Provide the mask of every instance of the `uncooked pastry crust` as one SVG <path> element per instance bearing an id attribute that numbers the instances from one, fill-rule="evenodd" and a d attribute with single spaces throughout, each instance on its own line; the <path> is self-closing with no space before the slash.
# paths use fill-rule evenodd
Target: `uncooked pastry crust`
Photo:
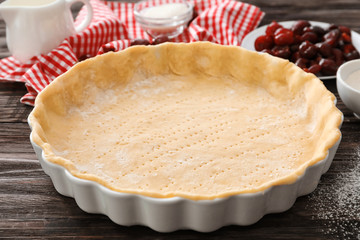
<path id="1" fill-rule="evenodd" d="M 325 158 L 329 150 L 339 139 L 342 114 L 335 106 L 335 98 L 314 75 L 306 73 L 288 61 L 232 46 L 223 46 L 205 42 L 189 43 L 168 43 L 156 46 L 136 46 L 117 53 L 108 53 L 80 63 L 55 80 L 37 97 L 34 110 L 29 117 L 32 128 L 32 140 L 43 149 L 46 160 L 64 166 L 75 176 L 97 182 L 115 191 L 164 198 L 178 196 L 194 200 L 219 198 L 244 193 L 258 192 L 275 185 L 292 183 L 310 166 Z"/>

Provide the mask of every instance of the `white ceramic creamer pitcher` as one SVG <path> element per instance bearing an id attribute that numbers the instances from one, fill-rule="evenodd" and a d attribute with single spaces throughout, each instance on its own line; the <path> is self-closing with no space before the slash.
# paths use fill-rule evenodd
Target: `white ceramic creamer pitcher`
<path id="1" fill-rule="evenodd" d="M 80 32 L 90 24 L 93 15 L 93 11 L 89 0 L 7 0 L 0 4 L 0 13 L 4 19 L 6 24 L 6 39 L 9 50 L 15 58 L 24 63 L 34 56 L 47 53 L 58 46 L 65 38 L 77 32 Z M 87 14 L 84 20 L 79 26 L 75 27 L 71 13 L 70 6 L 76 2 L 83 2 L 87 8 Z"/>

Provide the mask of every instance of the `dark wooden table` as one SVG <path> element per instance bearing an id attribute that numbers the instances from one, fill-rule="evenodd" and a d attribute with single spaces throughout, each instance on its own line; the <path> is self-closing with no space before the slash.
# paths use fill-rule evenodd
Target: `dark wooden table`
<path id="1" fill-rule="evenodd" d="M 66 239 L 92 238 L 96 239 L 110 237 L 118 239 L 234 239 L 360 239 L 360 123 L 342 103 L 337 93 L 335 80 L 329 80 L 324 82 L 327 88 L 338 97 L 338 106 L 344 114 L 344 123 L 342 128 L 343 138 L 330 170 L 322 176 L 321 181 L 317 189 L 310 195 L 298 198 L 293 207 L 284 213 L 267 215 L 254 225 L 246 227 L 236 226 L 224 227 L 217 231 L 206 234 L 187 230 L 166 234 L 158 233 L 146 227 L 139 226 L 127 227 L 116 225 L 105 216 L 85 213 L 76 205 L 74 199 L 65 197 L 56 192 L 49 178 L 42 170 L 29 141 L 29 135 L 30 131 L 26 121 L 28 115 L 32 108 L 19 103 L 19 98 L 27 92 L 22 83 L 0 83 L 0 238 L 45 239 L 61 238 Z M 265 24 L 273 20 L 287 20 L 304 19 L 328 22 L 349 26 L 354 30 L 360 32 L 360 0 L 354 0 L 252 0 L 246 1 L 258 6 L 267 14 L 260 25 Z M 0 57 L 5 57 L 9 55 L 5 42 L 5 24 L 0 20 Z"/>

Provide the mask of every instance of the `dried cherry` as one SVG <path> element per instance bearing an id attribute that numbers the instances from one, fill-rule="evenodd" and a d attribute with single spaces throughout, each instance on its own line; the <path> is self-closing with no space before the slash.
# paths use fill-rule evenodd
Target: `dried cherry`
<path id="1" fill-rule="evenodd" d="M 307 59 L 303 58 L 299 58 L 295 63 L 295 65 L 296 65 L 301 68 L 303 69 L 306 68 L 309 61 Z"/>
<path id="2" fill-rule="evenodd" d="M 264 49 L 260 52 L 271 54 L 269 55 L 273 55 L 273 52 L 269 49 Z"/>
<path id="3" fill-rule="evenodd" d="M 340 35 L 340 31 L 338 29 L 334 29 L 325 34 L 323 38 L 324 38 L 325 42 L 326 42 L 332 46 L 334 47 L 337 45 Z"/>
<path id="4" fill-rule="evenodd" d="M 255 48 L 257 51 L 261 51 L 265 49 L 271 49 L 273 46 L 274 45 L 274 41 L 272 37 L 267 35 L 261 35 L 263 36 L 259 36 L 255 41 Z"/>
<path id="5" fill-rule="evenodd" d="M 328 32 L 334 29 L 338 29 L 338 26 L 334 24 L 330 24 L 327 31 Z"/>
<path id="6" fill-rule="evenodd" d="M 355 50 L 356 50 L 354 46 L 351 44 L 347 44 L 343 46 L 343 50 L 344 54 L 349 53 Z"/>
<path id="7" fill-rule="evenodd" d="M 150 43 L 148 40 L 144 39 L 134 39 L 130 41 L 130 46 L 141 45 L 149 45 Z"/>
<path id="8" fill-rule="evenodd" d="M 290 47 L 291 52 L 297 52 L 299 49 L 300 44 L 292 44 Z"/>
<path id="9" fill-rule="evenodd" d="M 291 56 L 290 60 L 295 63 L 300 57 L 301 59 L 301 57 L 298 51 L 294 52 L 293 52 Z"/>
<path id="10" fill-rule="evenodd" d="M 82 55 L 78 58 L 78 62 L 80 62 L 92 57 L 91 55 L 87 54 L 83 55 Z"/>
<path id="11" fill-rule="evenodd" d="M 344 56 L 341 50 L 336 48 L 333 48 L 332 51 L 332 55 L 334 56 L 334 60 L 337 66 L 339 67 L 344 61 Z"/>
<path id="12" fill-rule="evenodd" d="M 319 63 L 319 64 L 321 67 L 321 72 L 325 75 L 335 75 L 338 67 L 337 66 L 334 60 L 328 59 L 321 59 Z"/>
<path id="13" fill-rule="evenodd" d="M 341 36 L 342 40 L 347 43 L 351 43 L 352 39 L 351 41 L 351 36 L 348 34 L 344 32 L 341 34 Z"/>
<path id="14" fill-rule="evenodd" d="M 319 64 L 314 64 L 312 65 L 308 68 L 304 69 L 305 71 L 311 73 L 316 74 L 320 72 L 322 68 Z"/>
<path id="15" fill-rule="evenodd" d="M 345 33 L 349 35 L 350 36 L 351 36 L 351 32 L 350 28 L 349 28 L 345 26 L 340 26 L 342 25 L 338 26 L 338 30 L 339 29 L 341 33 Z"/>
<path id="16" fill-rule="evenodd" d="M 322 37 L 326 32 L 322 27 L 318 26 L 311 26 L 310 29 L 311 31 L 318 35 L 318 37 Z"/>
<path id="17" fill-rule="evenodd" d="M 272 55 L 282 58 L 287 59 L 289 58 L 291 54 L 289 46 L 276 46 L 271 49 Z"/>
<path id="18" fill-rule="evenodd" d="M 296 22 L 291 28 L 291 30 L 292 30 L 294 34 L 298 35 L 302 35 L 303 33 L 303 31 L 305 27 L 309 27 L 311 25 L 308 21 L 304 20 L 300 20 Z"/>
<path id="19" fill-rule="evenodd" d="M 105 53 L 110 52 L 115 52 L 116 50 L 114 46 L 104 46 L 103 49 L 104 54 Z"/>
<path id="20" fill-rule="evenodd" d="M 317 49 L 315 45 L 308 41 L 304 41 L 301 45 L 300 43 L 299 50 L 300 56 L 304 57 L 305 58 L 310 59 L 316 56 L 317 52 Z"/>
<path id="21" fill-rule="evenodd" d="M 308 41 L 312 42 L 310 43 L 314 43 L 318 42 L 318 37 L 316 33 L 312 32 L 306 32 L 302 34 L 300 40 L 301 38 L 301 42 Z"/>
<path id="22" fill-rule="evenodd" d="M 317 47 L 320 54 L 324 57 L 330 57 L 332 54 L 332 49 L 333 49 L 331 45 L 326 42 L 319 42 L 321 43 L 317 43 L 316 46 Z"/>
<path id="23" fill-rule="evenodd" d="M 282 28 L 282 26 L 278 23 L 275 21 L 273 21 L 267 26 L 266 31 L 266 35 L 271 36 L 273 36 L 275 32 L 278 28 Z"/>
<path id="24" fill-rule="evenodd" d="M 344 56 L 347 61 L 354 60 L 354 59 L 358 59 L 360 56 L 358 51 L 356 50 L 352 51 L 348 53 L 345 53 Z"/>
<path id="25" fill-rule="evenodd" d="M 170 39 L 166 36 L 161 36 L 157 37 L 153 39 L 151 44 L 154 45 L 156 45 L 170 41 L 168 40 Z"/>
<path id="26" fill-rule="evenodd" d="M 288 29 L 284 28 L 279 28 L 281 29 L 276 30 L 274 37 L 274 43 L 277 45 L 283 46 L 284 45 L 289 45 L 293 43 L 294 41 L 294 35 L 292 31 Z"/>

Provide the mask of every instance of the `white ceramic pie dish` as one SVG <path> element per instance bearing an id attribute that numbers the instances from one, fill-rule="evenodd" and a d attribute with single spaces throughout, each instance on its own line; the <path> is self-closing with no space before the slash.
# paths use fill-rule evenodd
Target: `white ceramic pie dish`
<path id="1" fill-rule="evenodd" d="M 336 108 L 335 98 L 314 75 L 305 73 L 294 65 L 281 59 L 235 47 L 200 42 L 189 44 L 165 44 L 149 47 L 133 47 L 118 53 L 108 53 L 78 64 L 72 69 L 52 82 L 38 97 L 35 106 L 28 120 L 32 130 L 30 140 L 45 172 L 50 176 L 57 191 L 63 195 L 73 197 L 81 209 L 87 212 L 105 214 L 116 223 L 124 226 L 144 225 L 161 232 L 189 229 L 204 232 L 210 232 L 227 225 L 249 225 L 258 221 L 265 214 L 285 211 L 293 205 L 297 197 L 312 192 L 316 187 L 322 174 L 327 171 L 332 161 L 341 138 L 340 128 L 343 114 Z M 251 109 L 246 107 L 236 115 L 229 116 L 222 121 L 215 119 L 230 110 L 234 111 L 233 102 L 236 106 L 253 104 Z M 289 94 L 290 100 L 277 102 L 267 97 L 275 108 L 268 107 L 265 98 L 271 94 Z M 226 133 L 213 137 L 211 141 L 198 145 L 199 141 L 221 131 L 225 132 L 225 127 L 213 128 L 225 123 L 237 122 L 228 126 Z M 241 63 L 246 59 L 250 62 L 261 62 L 265 70 L 259 71 Z M 251 135 L 249 129 L 260 130 L 266 128 L 268 135 Z M 239 144 L 234 155 L 228 149 L 233 144 L 250 143 L 250 148 Z M 254 115 L 253 107 L 257 113 L 264 112 L 267 117 L 261 123 Z M 144 138 L 121 138 L 136 129 L 136 137 L 143 133 Z M 142 113 L 145 106 L 155 105 L 157 110 L 149 109 L 154 115 Z M 191 155 L 193 165 L 183 164 L 184 154 Z M 288 141 L 276 141 L 276 148 L 272 147 L 276 133 Z M 152 158 L 150 154 L 162 145 L 164 150 Z M 225 82 L 228 73 L 234 74 L 234 82 Z M 184 141 L 200 132 L 205 135 L 190 141 Z M 268 87 L 265 94 L 258 86 L 259 81 Z M 167 132 L 175 126 L 183 126 L 182 131 Z M 148 129 L 136 121 L 148 119 Z M 191 113 L 193 121 L 185 121 L 183 115 Z M 186 98 L 192 99 L 189 104 L 176 105 Z M 163 191 L 162 185 L 168 188 L 169 183 L 176 184 L 172 189 Z M 156 115 L 167 116 L 164 120 L 152 120 Z M 172 101 L 170 111 L 165 111 L 170 96 Z M 228 101 L 213 102 L 214 95 Z M 217 60 L 220 55 L 226 64 L 220 66 Z M 277 113 L 276 118 L 268 118 L 269 111 Z M 303 120 L 303 124 L 289 120 L 290 117 Z M 167 95 L 158 89 L 164 89 L 169 93 L 175 92 L 180 94 Z M 145 186 L 137 184 L 139 177 L 144 179 Z M 255 186 L 266 175 L 262 187 Z M 244 79 L 251 81 L 252 88 L 245 85 Z M 177 136 L 172 146 L 170 133 Z M 257 153 L 240 157 L 245 151 Z M 163 154 L 179 151 L 179 156 Z M 125 69 L 119 68 L 124 61 L 128 61 Z M 238 91 L 234 98 L 227 97 L 234 91 Z M 259 170 L 262 158 L 266 166 Z M 194 126 L 199 126 L 195 131 L 186 131 Z M 160 131 L 163 135 L 159 139 L 154 138 Z M 263 141 L 250 140 L 266 136 Z M 125 146 L 130 142 L 135 143 L 134 147 Z M 291 168 L 290 174 L 286 175 L 286 168 Z M 187 110 L 176 112 L 176 107 Z M 248 181 L 249 188 L 241 187 Z M 147 91 L 150 85 L 156 91 Z M 266 154 L 270 148 L 277 151 Z M 301 157 L 292 157 L 300 151 Z M 133 161 L 124 165 L 124 159 Z M 206 106 L 207 112 L 198 111 Z M 309 104 L 304 110 L 304 100 Z M 253 100 L 241 102 L 243 98 Z M 191 187 L 199 184 L 202 188 Z M 196 51 L 198 58 L 192 57 Z M 90 96 L 96 101 L 88 101 Z M 128 174 L 131 178 L 121 178 Z M 121 184 L 117 188 L 111 184 Z M 205 168 L 203 162 L 210 164 Z M 188 148 L 182 148 L 184 142 Z M 217 77 L 209 77 L 210 73 Z M 240 131 L 244 125 L 248 127 Z"/>
<path id="2" fill-rule="evenodd" d="M 292 207 L 297 197 L 309 194 L 317 187 L 321 176 L 329 169 L 341 139 L 329 150 L 326 158 L 307 168 L 303 175 L 299 176 L 294 183 L 286 185 L 278 185 L 261 192 L 241 194 L 229 197 L 210 200 L 201 200 L 195 201 L 179 197 L 167 198 L 155 198 L 134 194 L 122 193 L 110 190 L 96 182 L 82 179 L 74 176 L 62 166 L 47 161 L 41 148 L 33 142 L 30 134 L 30 141 L 45 173 L 50 176 L 56 190 L 62 195 L 74 198 L 78 206 L 86 212 L 106 215 L 114 222 L 122 226 L 143 225 L 160 232 L 169 232 L 184 229 L 189 229 L 201 232 L 211 232 L 228 225 L 238 225 L 242 226 L 254 224 L 266 214 L 283 212 Z"/>

